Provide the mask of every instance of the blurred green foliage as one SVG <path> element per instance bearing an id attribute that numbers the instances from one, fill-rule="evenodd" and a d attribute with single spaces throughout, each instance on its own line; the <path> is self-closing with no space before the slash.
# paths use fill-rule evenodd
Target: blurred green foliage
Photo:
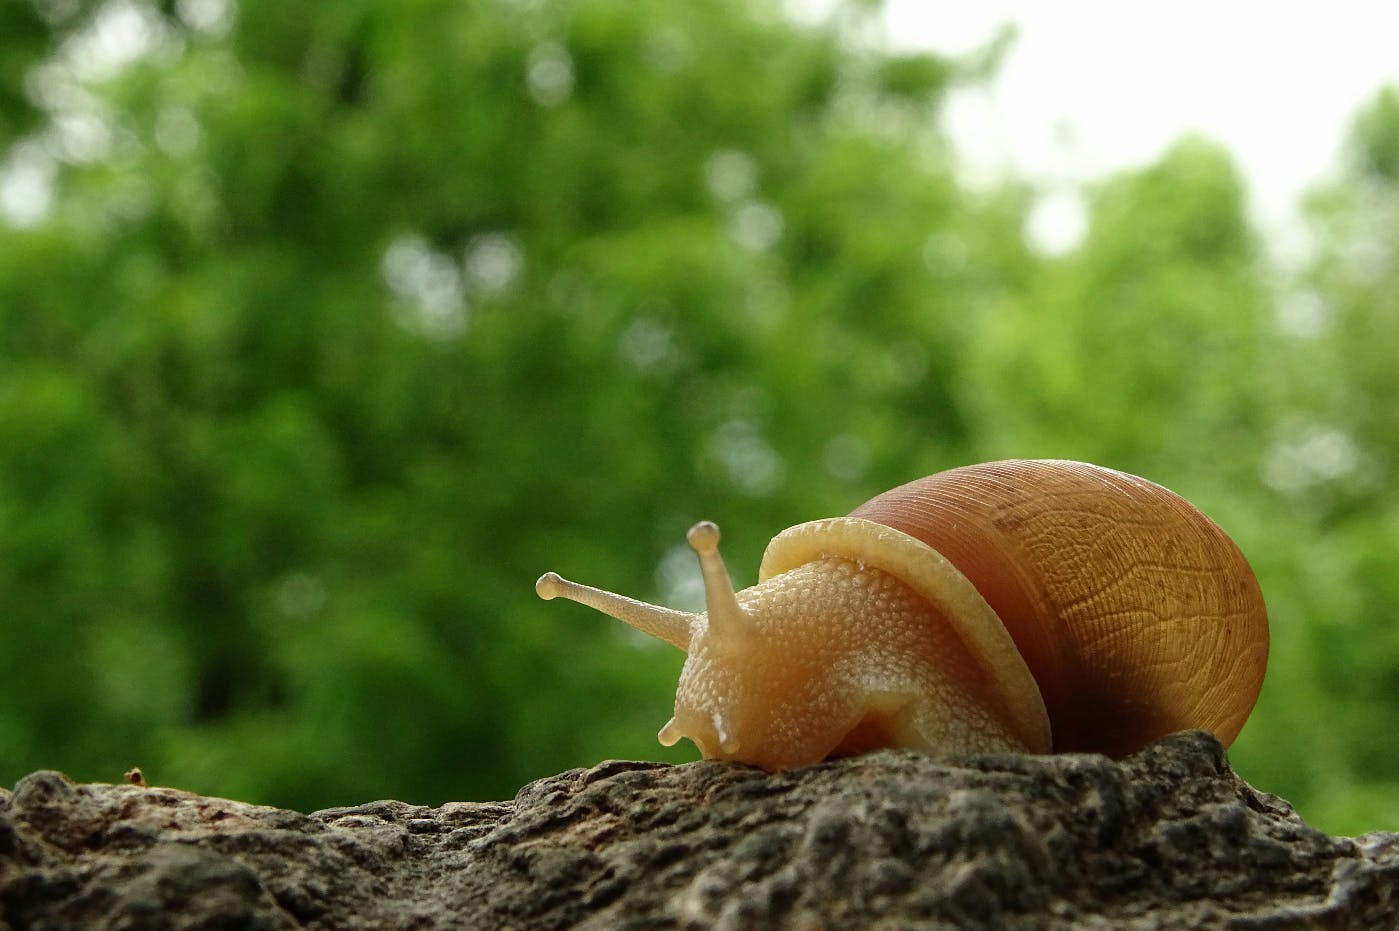
<path id="1" fill-rule="evenodd" d="M 989 52 L 963 62 L 890 51 L 859 39 L 869 4 L 852 5 L 826 26 L 794 26 L 771 4 L 721 0 L 497 0 L 299 5 L 263 0 L 28 0 L 0 5 L 0 545 L 0 784 L 41 765 L 104 781 L 139 763 L 155 782 L 305 809 L 392 795 L 422 802 L 509 796 L 522 781 L 610 756 L 688 759 L 654 744 L 682 657 L 581 609 L 536 601 L 531 582 L 546 568 L 653 599 L 698 603 L 683 529 L 702 516 L 721 522 L 734 575 L 749 582 L 768 537 L 797 521 L 843 513 L 877 491 L 949 465 L 1009 456 L 1072 456 L 1142 473 L 1187 495 L 1231 531 L 1257 567 L 1275 619 L 1273 658 L 1263 700 L 1232 754 L 1243 774 L 1333 832 L 1399 826 L 1399 630 L 1396 626 L 1399 438 L 1399 95 L 1383 92 L 1358 120 L 1344 171 L 1312 198 L 1310 258 L 1281 273 L 1246 218 L 1247 184 L 1219 147 L 1186 138 L 1151 165 L 1086 189 L 1087 235 L 1066 255 L 1036 252 L 1023 230 L 1041 192 L 1013 178 L 991 188 L 962 182 L 939 115 L 950 89 L 985 76 Z"/>

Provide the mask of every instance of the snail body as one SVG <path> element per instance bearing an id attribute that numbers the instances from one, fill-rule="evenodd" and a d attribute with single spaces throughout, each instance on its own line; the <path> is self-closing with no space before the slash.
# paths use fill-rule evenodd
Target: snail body
<path id="1" fill-rule="evenodd" d="M 688 533 L 705 578 L 706 611 L 693 614 L 652 606 L 546 574 L 536 586 L 542 598 L 565 597 L 594 607 L 688 652 L 677 692 L 675 714 L 658 735 L 666 745 L 688 736 L 707 758 L 732 759 L 776 770 L 886 746 L 941 753 L 1087 751 L 1121 757 L 1172 731 L 1200 727 L 1231 743 L 1256 702 L 1266 664 L 1269 633 L 1262 594 L 1246 559 L 1222 529 L 1178 495 L 1145 479 L 1085 463 L 1051 460 L 1009 460 L 943 471 L 882 493 L 845 516 L 802 523 L 775 536 L 762 558 L 758 583 L 735 594 L 718 551 L 718 528 L 701 522 Z"/>

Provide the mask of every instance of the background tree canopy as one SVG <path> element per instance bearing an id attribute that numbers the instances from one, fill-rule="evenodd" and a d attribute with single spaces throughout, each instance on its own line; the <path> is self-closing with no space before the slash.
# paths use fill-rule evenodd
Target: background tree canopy
<path id="1" fill-rule="evenodd" d="M 1313 254 L 1302 267 L 1278 270 L 1246 218 L 1247 187 L 1224 150 L 1186 138 L 1150 165 L 1086 189 L 1089 231 L 1069 254 L 1043 255 L 1027 244 L 1025 221 L 1040 192 L 1012 178 L 992 188 L 963 183 L 939 118 L 949 87 L 983 78 L 996 53 L 958 62 L 861 43 L 858 7 L 824 27 L 793 26 L 769 3 L 584 0 L 290 4 L 268 0 L 26 0 L 0 9 L 0 752 L 0 784 L 40 766 L 107 781 L 137 763 L 157 782 L 306 810 L 390 795 L 420 802 L 508 797 L 523 781 L 609 756 L 688 759 L 654 744 L 683 657 L 579 609 L 536 601 L 531 583 L 547 567 L 653 600 L 695 606 L 698 576 L 682 534 L 698 518 L 718 520 L 737 581 L 750 582 L 767 539 L 793 522 L 844 513 L 877 491 L 943 467 L 1013 455 L 1081 458 L 1144 474 L 1184 494 L 1231 531 L 1257 568 L 1273 614 L 1273 659 L 1260 706 L 1232 753 L 1240 772 L 1333 832 L 1399 827 L 1399 631 L 1392 622 L 1399 543 L 1399 302 L 1399 95 L 1385 90 L 1357 120 L 1344 170 L 1309 202 Z"/>

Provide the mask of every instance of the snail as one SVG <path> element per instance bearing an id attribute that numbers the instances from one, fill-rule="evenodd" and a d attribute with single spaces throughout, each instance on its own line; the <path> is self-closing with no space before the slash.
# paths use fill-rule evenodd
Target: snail
<path id="1" fill-rule="evenodd" d="M 706 610 L 696 614 L 655 606 L 545 573 L 535 586 L 542 599 L 561 597 L 588 605 L 687 652 L 672 717 L 657 735 L 666 746 L 689 737 L 706 758 L 736 760 L 774 771 L 888 746 L 948 754 L 982 752 L 1096 752 L 1122 758 L 1167 733 L 1187 729 L 1211 730 L 1227 747 L 1238 733 L 1258 697 L 1268 656 L 1268 625 L 1261 589 L 1243 554 L 1222 529 L 1177 494 L 1140 477 L 1090 464 L 1057 460 L 1006 460 L 942 471 L 877 495 L 846 516 L 801 523 L 778 534 L 765 550 L 756 585 L 735 593 L 718 548 L 719 528 L 703 521 L 687 533 L 704 577 Z"/>

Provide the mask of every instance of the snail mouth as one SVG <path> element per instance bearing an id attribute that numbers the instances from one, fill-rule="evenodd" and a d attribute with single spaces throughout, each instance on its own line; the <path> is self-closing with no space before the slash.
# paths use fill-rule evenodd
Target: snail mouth
<path id="1" fill-rule="evenodd" d="M 696 727 L 680 723 L 678 716 L 670 718 L 658 733 L 658 741 L 665 746 L 673 746 L 682 738 L 687 738 L 697 746 L 705 759 L 737 759 L 741 746 L 729 725 L 718 711 L 710 716 L 707 727 Z"/>

